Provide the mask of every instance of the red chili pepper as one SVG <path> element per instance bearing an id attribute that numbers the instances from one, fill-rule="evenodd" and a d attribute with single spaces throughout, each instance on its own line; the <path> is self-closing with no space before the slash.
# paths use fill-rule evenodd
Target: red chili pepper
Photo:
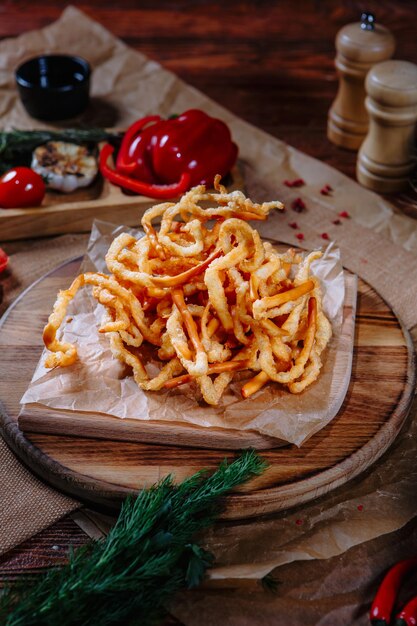
<path id="1" fill-rule="evenodd" d="M 350 218 L 350 214 L 346 211 L 343 211 L 339 213 L 339 216 L 343 218 Z"/>
<path id="2" fill-rule="evenodd" d="M 329 237 L 328 233 L 325 232 L 321 234 L 321 237 L 325 240 L 329 240 Z"/>
<path id="3" fill-rule="evenodd" d="M 332 223 L 336 225 L 340 225 L 341 224 L 341 220 L 339 219 L 337 219 L 332 222 Z"/>
<path id="4" fill-rule="evenodd" d="M 304 240 L 304 234 L 302 233 L 297 233 L 296 236 L 296 238 L 300 240 L 300 241 Z"/>
<path id="5" fill-rule="evenodd" d="M 225 123 L 197 109 L 192 109 L 173 119 L 164 120 L 157 116 L 149 116 L 137 121 L 126 131 L 117 157 L 115 170 L 110 169 L 107 162 L 111 152 L 107 145 L 101 159 L 101 172 L 113 182 L 127 189 L 156 198 L 173 198 L 193 186 L 199 184 L 212 184 L 216 174 L 225 175 L 230 171 L 236 161 L 238 150 Z"/>
<path id="6" fill-rule="evenodd" d="M 290 225 L 289 226 L 294 229 L 298 229 L 298 225 L 297 222 L 292 222 L 288 224 Z"/>
<path id="7" fill-rule="evenodd" d="M 417 626 L 417 596 L 408 602 L 405 606 L 396 616 L 395 626 Z"/>
<path id="8" fill-rule="evenodd" d="M 5 270 L 8 264 L 9 258 L 2 248 L 0 248 L 0 273 L 4 270 Z"/>
<path id="9" fill-rule="evenodd" d="M 401 561 L 392 567 L 385 576 L 378 590 L 372 605 L 370 613 L 371 623 L 375 626 L 386 626 L 390 623 L 392 611 L 394 606 L 395 600 L 401 585 L 403 579 L 408 572 L 417 566 L 417 556 L 412 558 Z"/>
<path id="10" fill-rule="evenodd" d="M 171 185 L 161 185 L 144 182 L 120 173 L 112 169 L 108 164 L 108 160 L 115 149 L 109 144 L 105 144 L 100 153 L 100 170 L 105 177 L 115 184 L 139 194 L 158 199 L 169 199 L 174 198 L 183 193 L 190 187 L 190 174 L 187 172 L 183 173 L 178 183 Z"/>

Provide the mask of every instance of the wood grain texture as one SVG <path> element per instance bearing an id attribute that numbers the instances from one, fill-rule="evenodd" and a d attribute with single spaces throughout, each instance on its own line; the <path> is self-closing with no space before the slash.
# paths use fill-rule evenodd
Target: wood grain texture
<path id="1" fill-rule="evenodd" d="M 0 209 L 0 242 L 13 241 L 23 239 L 78 232 L 90 232 L 94 219 L 130 226 L 139 226 L 142 215 L 149 208 L 155 205 L 158 201 L 149 197 L 128 194 L 124 192 L 100 176 L 93 185 L 85 189 L 80 189 L 70 194 L 62 194 L 54 192 L 48 192 L 42 206 L 30 208 Z M 228 185 L 229 191 L 245 188 L 240 168 L 236 165 L 227 178 L 231 181 Z"/>
<path id="2" fill-rule="evenodd" d="M 158 443 L 164 445 L 177 445 L 190 447 L 211 448 L 230 450 L 252 447 L 259 450 L 263 450 L 280 446 L 279 440 L 249 431 L 239 431 L 224 429 L 207 429 L 181 423 L 173 423 L 127 419 L 122 420 L 96 413 L 87 413 L 50 410 L 29 407 L 19 415 L 19 428 L 25 433 L 31 433 L 52 434 L 89 437 L 115 441 L 139 442 L 144 443 Z"/>
<path id="3" fill-rule="evenodd" d="M 0 241 L 7 241 L 76 232 L 90 232 L 94 219 L 110 222 L 116 221 L 131 226 L 137 226 L 144 211 L 155 204 L 155 200 L 142 196 L 127 195 L 120 189 L 111 184 L 106 180 L 101 180 L 90 189 L 85 190 L 84 194 L 78 193 L 74 199 L 74 194 L 62 195 L 48 193 L 47 202 L 40 207 L 21 209 L 0 209 Z M 98 194 L 93 193 L 97 188 Z"/>
<path id="4" fill-rule="evenodd" d="M 370 287 L 361 282 L 351 383 L 344 403 L 336 418 L 301 447 L 289 446 L 262 452 L 270 465 L 267 472 L 239 489 L 226 500 L 225 518 L 250 517 L 284 509 L 307 501 L 336 487 L 362 472 L 389 447 L 403 424 L 412 398 L 414 381 L 413 352 L 409 336 L 390 309 Z M 214 468 L 226 453 L 216 448 L 204 449 L 157 445 L 151 443 L 100 439 L 83 437 L 31 432 L 23 433 L 18 426 L 19 401 L 30 379 L 40 354 L 42 329 L 54 300 L 58 286 L 65 284 L 76 269 L 73 264 L 66 264 L 37 283 L 24 294 L 9 311 L 0 329 L 0 347 L 2 358 L 0 369 L 0 399 L 3 403 L 2 427 L 5 438 L 23 461 L 36 473 L 58 488 L 92 504 L 116 508 L 127 494 L 152 484 L 168 473 L 174 473 L 178 482 L 203 467 Z"/>
<path id="5" fill-rule="evenodd" d="M 0 558 L 0 588 L 17 579 L 23 570 L 27 576 L 33 576 L 41 572 L 48 567 L 61 565 L 67 561 L 69 549 L 75 549 L 87 543 L 89 538 L 71 518 L 63 519 L 11 550 Z"/>

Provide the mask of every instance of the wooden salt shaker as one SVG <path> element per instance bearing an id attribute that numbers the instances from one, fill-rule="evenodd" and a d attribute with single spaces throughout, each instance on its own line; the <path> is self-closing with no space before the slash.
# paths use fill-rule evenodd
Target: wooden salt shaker
<path id="1" fill-rule="evenodd" d="M 391 58 L 395 48 L 395 39 L 388 29 L 375 23 L 373 14 L 365 13 L 361 17 L 361 22 L 346 25 L 339 32 L 336 39 L 337 54 L 335 63 L 339 76 L 339 89 L 335 100 L 329 112 L 327 135 L 329 140 L 342 147 L 356 151 L 360 146 L 368 130 L 369 119 L 364 103 L 366 95 L 364 84 L 366 75 L 373 65 Z"/>
<path id="2" fill-rule="evenodd" d="M 411 62 L 392 60 L 377 65 L 370 71 L 366 79 L 366 89 L 368 94 L 365 103 L 370 116 L 369 131 L 359 151 L 357 163 L 357 180 L 364 186 L 381 193 L 391 193 L 401 191 L 407 187 L 409 175 L 416 166 L 415 141 L 415 128 L 417 120 L 417 66 Z"/>

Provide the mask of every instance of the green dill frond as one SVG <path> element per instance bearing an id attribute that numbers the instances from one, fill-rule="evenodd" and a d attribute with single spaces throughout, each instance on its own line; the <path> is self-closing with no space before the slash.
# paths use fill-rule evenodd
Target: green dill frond
<path id="1" fill-rule="evenodd" d="M 118 520 L 104 541 L 93 541 L 70 555 L 68 565 L 50 571 L 33 584 L 9 589 L 0 600 L 0 623 L 9 626 L 112 626 L 125 625 L 156 626 L 164 616 L 167 604 L 179 589 L 199 585 L 213 560 L 212 555 L 193 542 L 193 536 L 213 522 L 218 511 L 219 498 L 235 487 L 265 470 L 267 464 L 251 449 L 230 463 L 224 461 L 214 473 L 199 472 L 176 487 L 170 475 L 149 489 L 143 491 L 135 498 L 130 497 L 124 502 Z"/>

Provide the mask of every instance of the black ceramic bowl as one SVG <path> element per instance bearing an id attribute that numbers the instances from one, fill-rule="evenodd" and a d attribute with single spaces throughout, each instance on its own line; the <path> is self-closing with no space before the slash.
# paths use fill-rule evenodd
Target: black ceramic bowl
<path id="1" fill-rule="evenodd" d="M 74 117 L 83 112 L 88 103 L 91 70 L 88 62 L 78 56 L 60 55 L 44 55 L 30 59 L 18 67 L 15 73 L 16 81 L 20 97 L 25 108 L 32 117 L 43 120 L 62 120 Z"/>

